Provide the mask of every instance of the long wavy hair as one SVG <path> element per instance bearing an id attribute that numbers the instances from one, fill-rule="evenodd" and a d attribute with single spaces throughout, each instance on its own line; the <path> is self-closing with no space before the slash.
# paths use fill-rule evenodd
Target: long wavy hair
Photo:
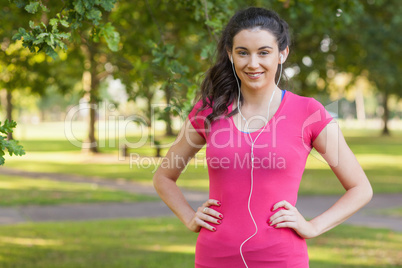
<path id="1" fill-rule="evenodd" d="M 279 51 L 283 51 L 290 43 L 289 25 L 283 20 L 282 20 L 276 12 L 262 8 L 254 7 L 250 7 L 246 9 L 238 11 L 230 20 L 223 31 L 217 46 L 217 59 L 215 64 L 206 72 L 206 76 L 201 85 L 201 94 L 198 95 L 197 100 L 202 99 L 202 105 L 197 112 L 210 108 L 214 111 L 206 117 L 204 128 L 208 129 L 207 125 L 215 119 L 228 112 L 228 107 L 234 100 L 238 98 L 238 91 L 237 84 L 227 52 L 228 51 L 232 52 L 233 42 L 234 36 L 242 30 L 258 28 L 268 31 L 275 36 L 278 45 Z M 226 116 L 229 117 L 239 112 L 237 108 Z M 276 74 L 275 81 L 279 78 L 279 67 Z M 240 100 L 243 104 L 243 96 L 241 95 Z M 239 78 L 240 86 L 241 82 Z"/>

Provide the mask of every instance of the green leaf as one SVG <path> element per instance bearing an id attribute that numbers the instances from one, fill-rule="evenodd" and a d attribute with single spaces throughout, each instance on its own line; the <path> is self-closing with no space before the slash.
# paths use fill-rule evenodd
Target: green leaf
<path id="1" fill-rule="evenodd" d="M 82 0 L 76 0 L 78 1 L 74 1 L 74 8 L 77 13 L 81 15 L 84 15 L 85 11 L 85 8 L 83 4 Z"/>
<path id="2" fill-rule="evenodd" d="M 173 73 L 178 73 L 183 75 L 184 73 L 188 71 L 188 66 L 184 66 L 180 64 L 177 60 L 172 60 L 170 64 L 170 68 Z"/>
<path id="3" fill-rule="evenodd" d="M 173 57 L 174 56 L 174 52 L 175 46 L 172 44 L 168 44 L 165 46 L 166 50 L 166 55 L 170 57 Z"/>
<path id="4" fill-rule="evenodd" d="M 13 128 L 15 128 L 17 124 L 16 122 L 12 120 L 10 122 L 7 118 L 2 126 L 0 121 L 0 132 L 5 134 L 8 135 L 6 134 L 11 133 L 13 132 Z"/>
<path id="5" fill-rule="evenodd" d="M 54 35 L 51 34 L 50 36 L 50 40 L 52 48 L 54 49 L 53 45 L 54 47 Z"/>
<path id="6" fill-rule="evenodd" d="M 0 165 L 3 165 L 5 161 L 4 157 L 5 153 L 4 151 L 7 150 L 10 156 L 14 154 L 17 155 L 21 155 L 25 154 L 25 151 L 24 151 L 22 146 L 18 144 L 18 141 L 14 140 L 7 141 L 5 136 L 0 135 Z M 17 124 L 13 121 L 6 120 L 2 126 L 1 121 L 0 123 L 0 132 L 6 135 L 13 132 L 13 128 L 15 128 Z"/>
<path id="7" fill-rule="evenodd" d="M 72 33 L 60 33 L 55 36 L 57 36 L 61 39 L 66 39 L 70 38 L 71 34 Z"/>
<path id="8" fill-rule="evenodd" d="M 92 9 L 94 5 L 96 2 L 96 0 L 95 1 L 93 0 L 82 0 L 82 4 L 83 3 L 86 10 L 88 10 Z"/>
<path id="9" fill-rule="evenodd" d="M 89 12 L 86 13 L 86 18 L 90 20 L 92 20 L 95 25 L 98 25 L 99 20 L 101 19 L 102 15 L 101 11 L 96 8 L 91 9 Z"/>
<path id="10" fill-rule="evenodd" d="M 108 46 L 110 50 L 115 51 L 117 51 L 119 47 L 118 47 L 120 39 L 120 36 L 118 32 L 116 31 L 115 30 L 114 26 L 109 22 L 101 28 L 100 29 L 100 33 L 99 35 L 104 37 Z"/>
<path id="11" fill-rule="evenodd" d="M 35 38 L 39 39 L 43 38 L 49 35 L 49 33 L 42 33 L 40 34 Z"/>
<path id="12" fill-rule="evenodd" d="M 150 40 L 146 40 L 146 42 L 147 46 L 151 48 L 152 49 L 154 49 L 158 47 L 157 43 L 153 42 L 155 41 Z"/>
<path id="13" fill-rule="evenodd" d="M 65 27 L 69 27 L 69 23 L 65 20 L 61 20 L 59 21 L 61 25 Z"/>
<path id="14" fill-rule="evenodd" d="M 116 1 L 114 0 L 102 0 L 104 1 L 100 1 L 100 4 L 103 8 L 104 9 L 107 11 L 111 11 L 113 8 Z"/>
<path id="15" fill-rule="evenodd" d="M 61 48 L 62 49 L 65 51 L 67 50 L 67 45 L 65 43 L 61 42 L 58 43 L 58 44 Z"/>
<path id="16" fill-rule="evenodd" d="M 8 141 L 7 141 L 5 146 L 7 149 L 10 156 L 14 155 L 18 155 L 20 156 L 25 154 L 25 151 L 24 151 L 22 146 L 18 144 L 18 141 L 14 140 L 10 140 Z"/>
<path id="17" fill-rule="evenodd" d="M 54 59 L 55 59 L 59 56 L 58 55 L 55 51 L 51 46 L 46 46 L 45 51 L 46 54 Z"/>
<path id="18" fill-rule="evenodd" d="M 38 39 L 32 42 L 34 43 L 32 44 L 36 45 L 40 44 L 44 42 L 44 39 Z"/>
<path id="19" fill-rule="evenodd" d="M 18 32 L 12 37 L 13 42 L 14 41 L 22 39 L 20 38 L 23 37 L 25 34 L 26 36 L 26 30 L 23 28 L 19 28 Z"/>
<path id="20" fill-rule="evenodd" d="M 55 18 L 52 18 L 51 20 L 50 18 L 49 25 L 53 26 L 57 26 L 59 20 Z"/>
<path id="21" fill-rule="evenodd" d="M 158 64 L 164 59 L 160 57 L 157 57 L 153 59 L 152 62 L 154 64 Z"/>
<path id="22" fill-rule="evenodd" d="M 34 30 L 35 24 L 34 22 L 30 20 L 29 22 L 29 26 L 32 30 L 33 28 Z"/>
<path id="23" fill-rule="evenodd" d="M 40 5 L 40 3 L 38 2 L 30 2 L 30 4 L 26 5 L 25 8 L 26 11 L 32 14 L 35 14 L 37 12 Z"/>
<path id="24" fill-rule="evenodd" d="M 207 47 L 203 47 L 203 48 L 200 55 L 201 57 L 201 59 L 207 59 L 209 55 L 209 49 Z"/>
<path id="25" fill-rule="evenodd" d="M 44 5 L 42 4 L 40 5 L 43 12 L 50 12 L 50 10 Z"/>

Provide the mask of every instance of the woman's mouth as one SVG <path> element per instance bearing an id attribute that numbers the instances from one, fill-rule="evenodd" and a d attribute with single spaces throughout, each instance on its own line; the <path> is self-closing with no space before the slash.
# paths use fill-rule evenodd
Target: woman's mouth
<path id="1" fill-rule="evenodd" d="M 256 73 L 246 73 L 249 78 L 252 79 L 257 79 L 265 72 L 260 72 Z"/>

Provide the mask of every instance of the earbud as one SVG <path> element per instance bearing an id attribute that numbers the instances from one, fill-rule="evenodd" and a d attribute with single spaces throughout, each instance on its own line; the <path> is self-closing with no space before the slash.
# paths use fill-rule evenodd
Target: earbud
<path id="1" fill-rule="evenodd" d="M 284 62 L 283 54 L 280 54 L 281 64 Z"/>
<path id="2" fill-rule="evenodd" d="M 230 59 L 232 64 L 233 64 L 233 59 L 232 54 Z"/>

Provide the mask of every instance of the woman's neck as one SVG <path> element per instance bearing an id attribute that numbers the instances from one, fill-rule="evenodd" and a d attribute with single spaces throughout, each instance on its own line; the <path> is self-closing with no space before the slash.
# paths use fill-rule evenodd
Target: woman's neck
<path id="1" fill-rule="evenodd" d="M 240 105 L 245 108 L 249 107 L 250 108 L 255 108 L 263 106 L 264 108 L 271 98 L 273 93 L 274 93 L 275 96 L 278 92 L 281 92 L 281 90 L 275 86 L 271 88 L 273 89 L 267 90 L 261 90 L 257 91 L 247 90 L 242 90 L 243 101 L 244 102 Z"/>

